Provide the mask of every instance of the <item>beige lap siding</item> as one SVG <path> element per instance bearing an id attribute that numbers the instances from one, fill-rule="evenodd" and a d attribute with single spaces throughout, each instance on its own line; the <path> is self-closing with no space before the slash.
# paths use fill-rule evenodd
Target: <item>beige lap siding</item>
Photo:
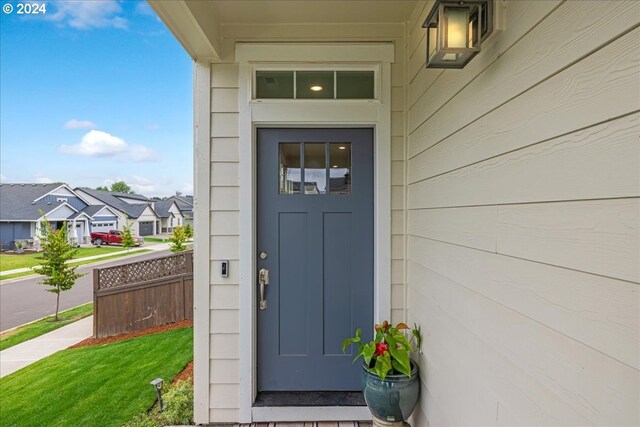
<path id="1" fill-rule="evenodd" d="M 405 119 L 405 100 L 406 94 L 404 74 L 405 52 L 403 42 L 396 42 L 395 55 L 395 61 L 392 65 L 391 112 L 391 232 L 391 316 L 390 320 L 393 324 L 405 320 L 405 288 L 404 283 L 405 261 L 405 230 L 406 208 L 404 195 L 405 191 L 405 152 L 404 148 L 406 144 Z"/>
<path id="2" fill-rule="evenodd" d="M 506 1 L 505 30 L 494 34 L 483 44 L 481 53 L 462 70 L 424 69 L 426 35 L 421 25 L 433 2 L 419 3 L 411 20 L 407 40 L 408 78 L 407 115 L 407 299 L 408 321 L 421 323 L 425 335 L 424 352 L 419 359 L 423 371 L 420 404 L 413 418 L 413 425 L 639 425 L 640 391 L 640 144 L 639 96 L 640 92 L 640 5 L 636 2 Z"/>
<path id="3" fill-rule="evenodd" d="M 239 186 L 238 125 L 238 66 L 234 64 L 211 64 L 211 145 L 210 254 L 210 370 L 210 418 L 221 422 L 237 420 L 239 404 L 238 390 L 239 376 L 239 260 L 238 250 L 239 240 L 239 205 L 238 200 Z M 229 260 L 229 278 L 222 278 L 220 272 L 220 260 Z"/>

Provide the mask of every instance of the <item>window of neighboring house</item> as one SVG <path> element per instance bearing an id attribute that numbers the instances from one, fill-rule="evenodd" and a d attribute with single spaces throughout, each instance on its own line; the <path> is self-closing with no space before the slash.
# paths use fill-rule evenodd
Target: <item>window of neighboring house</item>
<path id="1" fill-rule="evenodd" d="M 56 201 L 59 202 L 68 202 L 68 199 L 64 197 L 57 197 Z"/>
<path id="2" fill-rule="evenodd" d="M 352 99 L 367 100 L 376 99 L 375 82 L 375 71 L 370 69 L 354 70 L 308 70 L 256 70 L 254 76 L 254 99 L 334 99 L 345 100 Z"/>

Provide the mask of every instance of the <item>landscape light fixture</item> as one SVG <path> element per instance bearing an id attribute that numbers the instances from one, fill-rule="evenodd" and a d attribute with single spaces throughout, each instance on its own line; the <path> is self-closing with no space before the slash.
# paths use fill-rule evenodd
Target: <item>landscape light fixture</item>
<path id="1" fill-rule="evenodd" d="M 442 0 L 437 0 L 422 27 L 427 29 L 426 41 L 426 68 L 442 68 L 459 69 L 464 68 L 471 59 L 480 52 L 480 44 L 493 32 L 493 0 L 466 0 L 462 1 Z"/>
<path id="2" fill-rule="evenodd" d="M 162 378 L 157 378 L 153 380 L 150 383 L 153 387 L 157 395 L 158 400 L 159 404 L 159 412 L 162 412 L 163 410 L 162 390 L 163 380 Z"/>

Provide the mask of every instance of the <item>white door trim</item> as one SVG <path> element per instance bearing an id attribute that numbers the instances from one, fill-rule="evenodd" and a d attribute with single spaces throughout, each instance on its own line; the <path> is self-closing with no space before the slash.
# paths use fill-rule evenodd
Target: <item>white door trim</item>
<path id="1" fill-rule="evenodd" d="M 374 317 L 376 321 L 390 318 L 391 272 L 391 63 L 393 59 L 394 47 L 392 43 L 360 44 L 319 44 L 294 44 L 239 44 L 236 48 L 236 58 L 239 63 L 239 113 L 240 235 L 239 239 L 240 277 L 240 317 L 239 321 L 240 345 L 239 423 L 255 422 L 252 407 L 256 392 L 256 269 L 256 225 L 257 221 L 256 196 L 256 127 L 374 127 Z M 264 100 L 258 103 L 251 100 L 252 69 L 256 61 L 291 62 L 292 70 L 298 62 L 322 62 L 327 64 L 344 62 L 348 58 L 349 63 L 375 62 L 378 66 L 377 78 L 380 90 L 376 101 L 346 101 L 286 103 Z M 294 408 L 285 407 L 271 413 L 274 418 L 269 421 L 286 421 L 296 412 Z M 341 419 L 353 419 L 351 411 L 345 411 Z"/>

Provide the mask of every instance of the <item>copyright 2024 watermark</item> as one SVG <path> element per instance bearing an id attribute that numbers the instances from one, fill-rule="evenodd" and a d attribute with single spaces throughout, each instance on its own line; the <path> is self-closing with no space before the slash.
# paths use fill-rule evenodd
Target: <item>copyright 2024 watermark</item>
<path id="1" fill-rule="evenodd" d="M 13 4 L 9 3 L 5 3 L 2 8 L 3 12 L 8 15 L 14 13 L 17 15 L 31 15 L 46 14 L 46 3 L 19 3 Z"/>

